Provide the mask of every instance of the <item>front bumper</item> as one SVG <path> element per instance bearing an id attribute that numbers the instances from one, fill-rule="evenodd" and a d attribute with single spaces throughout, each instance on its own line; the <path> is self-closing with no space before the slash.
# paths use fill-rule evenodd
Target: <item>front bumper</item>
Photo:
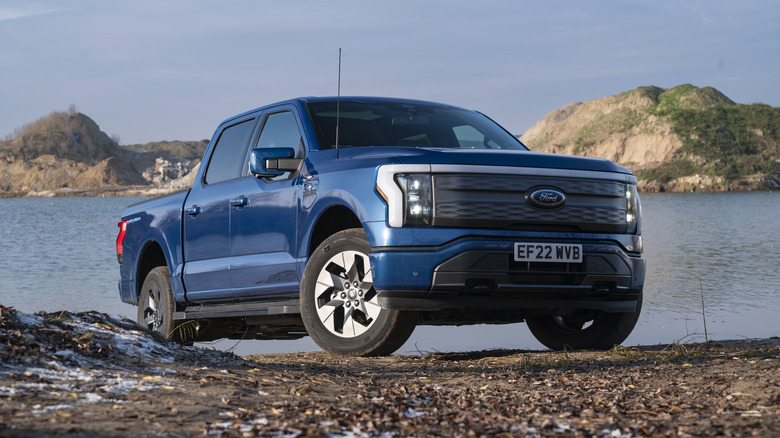
<path id="1" fill-rule="evenodd" d="M 379 248 L 371 252 L 373 271 L 374 288 L 378 291 L 378 303 L 385 308 L 404 310 L 435 311 L 446 309 L 514 309 L 541 310 L 574 308 L 603 310 L 609 312 L 630 312 L 635 310 L 637 301 L 641 296 L 645 274 L 645 261 L 640 254 L 627 252 L 618 244 L 608 241 L 564 241 L 583 244 L 583 263 L 539 263 L 515 262 L 513 254 L 514 242 L 518 240 L 465 238 L 437 248 Z M 556 240 L 534 239 L 521 239 L 525 241 L 551 242 Z"/>

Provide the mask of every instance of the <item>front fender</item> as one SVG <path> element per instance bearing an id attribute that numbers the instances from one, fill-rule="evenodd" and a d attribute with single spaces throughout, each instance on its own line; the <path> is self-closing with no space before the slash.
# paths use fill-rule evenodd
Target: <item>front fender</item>
<path id="1" fill-rule="evenodd" d="M 369 230 L 365 225 L 370 222 L 386 221 L 387 213 L 387 206 L 375 188 L 376 167 L 369 168 L 347 169 L 339 171 L 333 171 L 315 176 L 318 180 L 318 188 L 316 193 L 307 192 L 302 195 L 300 238 L 298 250 L 298 257 L 305 257 L 310 251 L 309 244 L 315 227 L 327 210 L 336 207 L 343 207 L 352 212 L 368 234 Z M 369 243 L 373 245 L 376 240 L 369 234 Z"/>

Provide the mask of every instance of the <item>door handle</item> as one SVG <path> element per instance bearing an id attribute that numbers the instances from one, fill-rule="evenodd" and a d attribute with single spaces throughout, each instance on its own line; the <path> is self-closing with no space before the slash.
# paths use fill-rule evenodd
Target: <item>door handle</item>
<path id="1" fill-rule="evenodd" d="M 191 206 L 193 207 L 185 208 L 185 211 L 184 209 L 185 214 L 192 216 L 196 216 L 202 212 L 201 208 L 197 206 Z"/>
<path id="2" fill-rule="evenodd" d="M 234 207 L 243 207 L 249 204 L 249 202 L 248 198 L 244 197 L 239 197 L 241 198 L 231 199 L 230 201 L 230 205 Z"/>

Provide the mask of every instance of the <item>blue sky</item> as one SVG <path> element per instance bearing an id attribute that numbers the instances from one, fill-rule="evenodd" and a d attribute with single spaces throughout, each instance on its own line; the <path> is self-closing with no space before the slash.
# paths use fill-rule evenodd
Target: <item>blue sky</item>
<path id="1" fill-rule="evenodd" d="M 338 48 L 343 48 L 341 95 L 374 95 L 416 98 L 443 102 L 483 111 L 515 134 L 521 134 L 546 114 L 571 102 L 595 99 L 650 84 L 667 88 L 686 83 L 717 88 L 738 103 L 763 103 L 780 107 L 780 3 L 772 1 L 671 0 L 667 1 L 406 1 L 131 1 L 79 0 L 67 1 L 0 1 L 0 137 L 55 110 L 64 111 L 72 104 L 96 121 L 102 130 L 128 144 L 162 140 L 192 140 L 209 138 L 220 121 L 236 113 L 290 97 L 337 94 Z"/>

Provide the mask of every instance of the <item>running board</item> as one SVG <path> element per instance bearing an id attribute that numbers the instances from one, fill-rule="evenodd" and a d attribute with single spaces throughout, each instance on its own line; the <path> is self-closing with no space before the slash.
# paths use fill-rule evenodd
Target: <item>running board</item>
<path id="1" fill-rule="evenodd" d="M 201 319 L 214 318 L 225 318 L 251 316 L 298 314 L 300 313 L 299 300 L 295 300 L 252 303 L 217 304 L 190 306 L 186 307 L 183 311 L 173 312 L 173 320 L 179 320 Z"/>

